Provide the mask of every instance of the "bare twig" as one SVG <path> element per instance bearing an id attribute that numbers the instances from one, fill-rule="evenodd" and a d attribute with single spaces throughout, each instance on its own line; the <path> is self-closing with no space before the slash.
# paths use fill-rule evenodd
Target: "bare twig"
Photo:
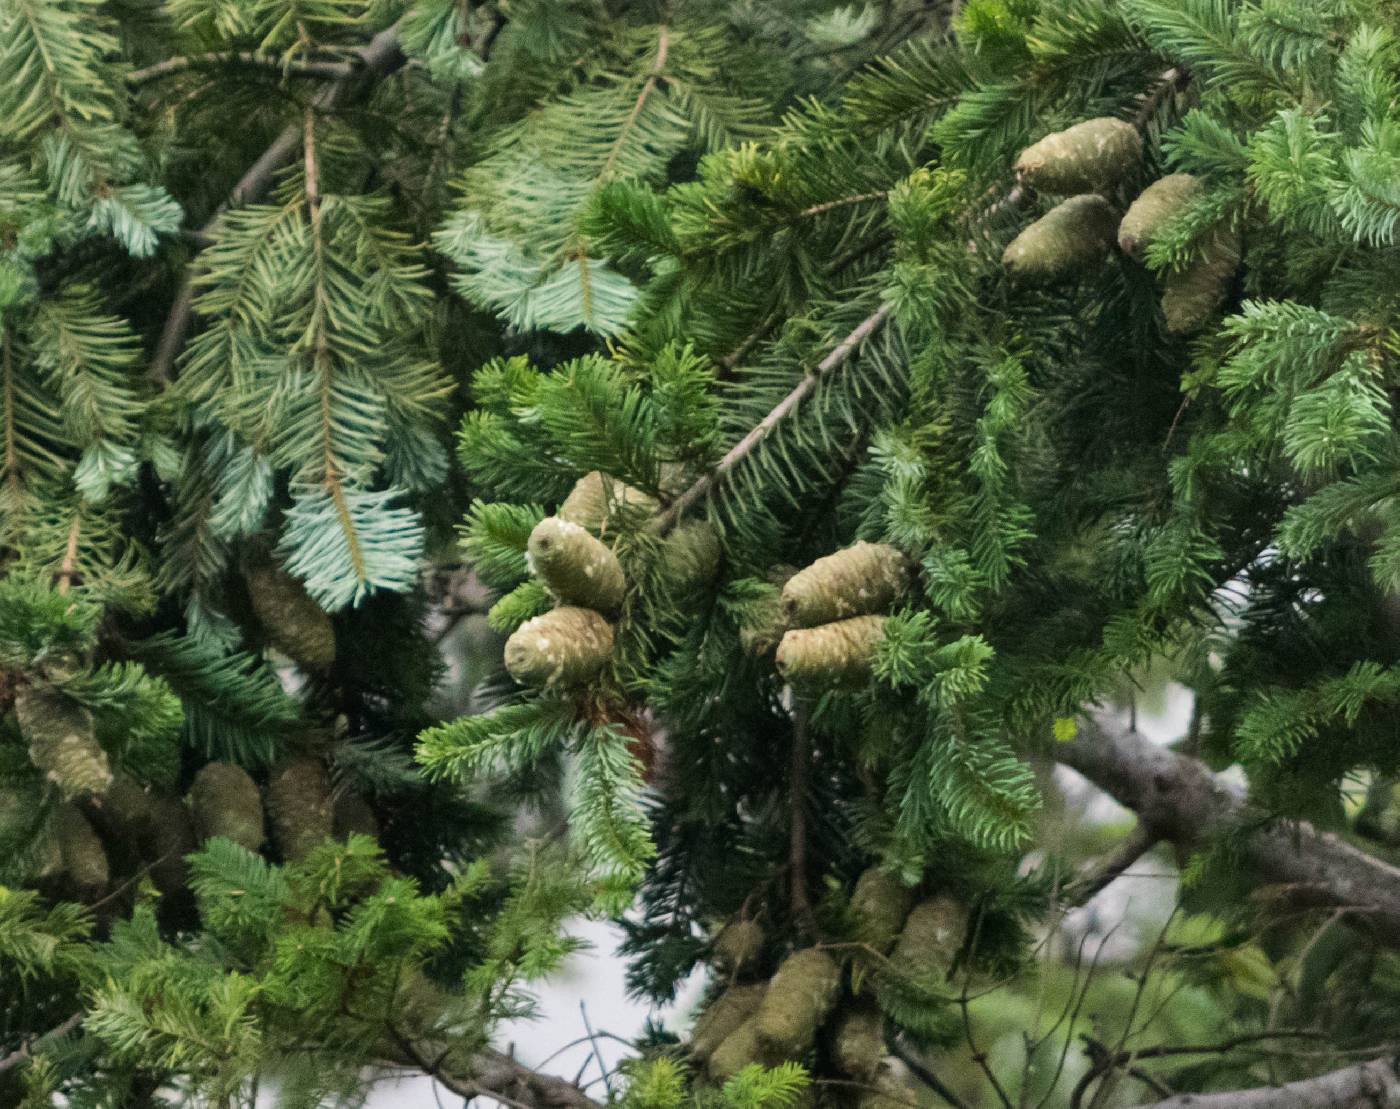
<path id="1" fill-rule="evenodd" d="M 1311 1078 L 1276 1086 L 1212 1093 L 1182 1094 L 1156 1102 L 1139 1109 L 1388 1109 L 1400 1105 L 1400 1079 L 1393 1058 L 1382 1058 L 1349 1066 Z"/>
<path id="2" fill-rule="evenodd" d="M 128 86 L 135 87 L 194 69 L 232 65 L 274 71 L 285 76 L 308 77 L 342 80 L 353 76 L 357 71 L 355 63 L 311 60 L 303 61 L 287 61 L 276 55 L 244 51 L 219 51 L 200 54 L 177 56 L 129 73 L 125 79 Z"/>

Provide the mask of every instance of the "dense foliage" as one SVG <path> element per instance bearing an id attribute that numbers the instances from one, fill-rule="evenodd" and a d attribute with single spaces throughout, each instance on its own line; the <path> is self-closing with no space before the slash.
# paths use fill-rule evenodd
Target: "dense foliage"
<path id="1" fill-rule="evenodd" d="M 528 1070 L 492 1045 L 492 1033 L 575 948 L 571 919 L 617 917 L 635 993 L 665 1002 L 699 965 L 712 971 L 700 1020 L 652 1030 L 611 1096 L 634 1106 L 1136 1105 L 1188 1092 L 1296 1083 L 1286 1104 L 1400 1104 L 1400 887 L 1395 708 L 1400 698 L 1400 440 L 1391 409 L 1400 284 L 1400 12 L 1358 0 L 967 0 L 952 11 L 918 2 L 563 0 L 0 0 L 0 1104 L 140 1106 L 355 1103 L 371 1065 L 420 1069 L 463 1097 L 583 1108 L 591 1091 Z M 1179 910 L 1112 969 L 1067 941 L 1066 917 L 1160 842 L 1182 877 Z M 1169 681 L 1192 695 L 1190 730 L 1169 750 L 1152 748 L 1101 711 Z M 1058 761 L 1139 811 L 1136 829 L 1086 829 L 1063 803 Z M 481 592 L 470 713 L 453 718 L 441 647 Z M 1245 792 L 1208 776 L 1237 764 Z"/>

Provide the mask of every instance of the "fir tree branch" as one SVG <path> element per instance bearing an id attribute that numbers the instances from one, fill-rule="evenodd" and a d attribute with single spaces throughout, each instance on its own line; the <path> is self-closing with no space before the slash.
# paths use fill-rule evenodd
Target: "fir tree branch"
<path id="1" fill-rule="evenodd" d="M 5 476 L 13 501 L 13 507 L 18 507 L 21 489 L 15 419 L 14 363 L 11 332 L 7 322 L 0 329 L 0 405 L 3 409 L 4 462 Z"/>
<path id="2" fill-rule="evenodd" d="M 444 1069 L 445 1057 L 439 1056 L 435 1061 L 422 1045 L 415 1044 L 390 1024 L 390 1032 L 408 1064 L 434 1078 L 450 1091 L 464 1098 L 489 1097 L 508 1105 L 533 1109 L 597 1109 L 598 1104 L 577 1085 L 565 1079 L 541 1073 L 528 1067 L 506 1054 L 489 1048 L 480 1051 L 472 1059 L 469 1074 L 461 1074 Z"/>
<path id="3" fill-rule="evenodd" d="M 703 476 L 681 494 L 658 520 L 657 529 L 663 535 L 669 533 L 689 509 L 711 494 L 725 479 L 816 386 L 822 378 L 848 360 L 860 345 L 886 323 L 894 307 L 886 302 L 865 318 L 752 429 L 732 448 L 728 451 L 710 473 Z"/>
<path id="4" fill-rule="evenodd" d="M 1076 906 L 1085 904 L 1127 871 L 1134 864 L 1160 841 L 1160 837 L 1140 822 L 1111 854 L 1084 873 L 1066 888 L 1065 897 L 1066 903 Z"/>
<path id="5" fill-rule="evenodd" d="M 1053 756 L 1138 814 L 1146 831 L 1187 849 L 1204 847 L 1213 836 L 1232 835 L 1235 846 L 1244 853 L 1262 883 L 1280 883 L 1306 890 L 1318 903 L 1342 909 L 1370 925 L 1381 942 L 1400 948 L 1400 869 L 1304 822 L 1273 821 L 1262 825 L 1250 810 L 1242 792 L 1222 782 L 1199 760 L 1155 745 L 1137 733 L 1101 719 L 1089 719 L 1074 740 L 1054 745 Z"/>
<path id="6" fill-rule="evenodd" d="M 655 88 L 664 70 L 669 50 L 669 28 L 664 25 L 659 28 L 656 60 L 646 77 L 638 96 L 629 114 L 614 141 L 599 176 L 599 182 L 606 181 L 611 175 L 618 156 L 627 138 L 635 127 L 647 100 Z"/>
<path id="7" fill-rule="evenodd" d="M 217 51 L 199 54 L 177 56 L 127 74 L 125 83 L 134 88 L 197 68 L 236 65 L 269 70 L 291 77 L 312 77 L 342 80 L 350 78 L 359 72 L 354 62 L 308 61 L 286 61 L 276 55 L 244 51 Z"/>
<path id="8" fill-rule="evenodd" d="M 276 173 L 293 159 L 302 142 L 303 124 L 299 121 L 289 124 L 237 182 L 224 202 L 200 231 L 204 234 L 212 232 L 226 211 L 257 200 L 268 190 Z M 312 104 L 321 111 L 333 107 L 355 84 L 360 76 L 386 76 L 401 67 L 406 59 L 399 47 L 399 32 L 397 23 L 375 36 L 358 54 L 358 60 L 348 76 L 337 80 L 319 93 Z M 188 269 L 183 285 L 166 318 L 151 365 L 151 377 L 159 387 L 168 383 L 191 323 L 198 262 Z"/>
<path id="9" fill-rule="evenodd" d="M 0 1075 L 24 1063 L 31 1057 L 36 1046 L 47 1040 L 60 1038 L 75 1030 L 82 1022 L 86 1014 L 81 1012 L 72 1015 L 55 1027 L 31 1039 L 19 1048 L 0 1058 Z"/>
<path id="10" fill-rule="evenodd" d="M 1338 1069 L 1319 1076 L 1274 1087 L 1265 1087 L 1206 1094 L 1182 1094 L 1139 1107 L 1142 1109 L 1392 1109 L 1400 1104 L 1400 1078 L 1393 1058 L 1382 1058 Z"/>

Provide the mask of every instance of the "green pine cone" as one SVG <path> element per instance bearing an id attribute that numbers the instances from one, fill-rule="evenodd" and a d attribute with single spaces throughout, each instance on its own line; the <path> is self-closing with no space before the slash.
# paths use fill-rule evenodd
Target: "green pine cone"
<path id="1" fill-rule="evenodd" d="M 262 797 L 256 784 L 248 774 L 235 764 L 211 761 L 202 768 L 193 781 L 190 798 L 197 835 L 201 843 L 214 836 L 223 836 L 254 852 L 259 850 L 265 839 Z"/>
<path id="2" fill-rule="evenodd" d="M 1240 259 L 1238 235 L 1222 229 L 1216 231 L 1206 245 L 1202 256 L 1180 270 L 1170 272 L 1164 277 L 1161 304 L 1168 332 L 1174 334 L 1188 334 L 1200 330 L 1211 318 L 1223 302 Z"/>
<path id="3" fill-rule="evenodd" d="M 891 955 L 891 963 L 898 971 L 923 976 L 946 971 L 961 948 L 964 941 L 968 920 L 967 910 L 960 904 L 947 896 L 936 896 L 922 901 L 912 909 Z"/>
<path id="4" fill-rule="evenodd" d="M 832 1043 L 834 1059 L 842 1072 L 857 1080 L 864 1082 L 870 1081 L 878 1071 L 885 1053 L 884 1026 L 884 1015 L 873 1006 L 862 1005 L 844 1012 L 838 1021 Z"/>
<path id="5" fill-rule="evenodd" d="M 330 617 L 309 595 L 299 580 L 271 563 L 263 563 L 248 568 L 245 577 L 253 611 L 271 644 L 304 670 L 323 671 L 332 665 L 336 656 L 334 628 Z"/>
<path id="6" fill-rule="evenodd" d="M 689 589 L 708 584 L 713 581 L 718 570 L 722 554 L 722 549 L 718 534 L 707 521 L 689 521 L 678 525 L 661 545 L 660 566 L 666 581 L 676 588 Z"/>
<path id="7" fill-rule="evenodd" d="M 764 935 L 761 927 L 751 919 L 731 920 L 723 927 L 714 942 L 713 951 L 716 962 L 728 974 L 743 976 L 755 970 L 761 960 L 764 942 Z"/>
<path id="8" fill-rule="evenodd" d="M 867 614 L 813 628 L 791 630 L 784 634 L 777 650 L 776 661 L 778 671 L 791 685 L 819 689 L 859 689 L 869 681 L 876 649 L 882 637 L 885 617 Z"/>
<path id="9" fill-rule="evenodd" d="M 606 663 L 613 647 L 613 630 L 598 612 L 586 608 L 563 606 L 529 620 L 512 634 L 505 644 L 504 657 L 507 670 L 516 681 L 523 685 L 539 687 L 553 685 L 572 687 L 586 682 L 598 673 Z"/>
<path id="10" fill-rule="evenodd" d="M 1095 194 L 1084 194 L 1064 201 L 1024 229 L 1005 249 L 1002 260 L 1013 279 L 1026 284 L 1047 284 L 1066 278 L 1078 276 L 1100 264 L 1112 245 L 1118 222 L 1112 208 L 1104 198 Z"/>
<path id="11" fill-rule="evenodd" d="M 766 1054 L 779 1059 L 797 1059 L 812 1046 L 817 1031 L 838 1000 L 841 983 L 841 968 L 828 954 L 815 948 L 807 948 L 791 954 L 782 962 L 769 984 L 755 1019 L 758 1040 Z"/>
<path id="12" fill-rule="evenodd" d="M 1079 123 L 1063 131 L 1049 134 L 1023 151 L 1016 162 L 1015 171 L 1020 181 L 1042 192 L 1061 195 L 1110 190 L 1124 180 L 1141 163 L 1142 139 L 1137 129 L 1130 123 L 1111 117 L 1101 117 Z"/>
<path id="13" fill-rule="evenodd" d="M 759 1038 L 759 1019 L 757 1014 L 743 1023 L 726 1037 L 710 1055 L 707 1068 L 708 1075 L 716 1083 L 726 1082 L 745 1067 L 755 1063 L 768 1067 L 782 1060 L 770 1053 Z"/>
<path id="14" fill-rule="evenodd" d="M 783 611 L 790 628 L 809 628 L 853 616 L 885 613 L 908 585 L 910 577 L 910 561 L 893 546 L 862 542 L 817 560 L 787 580 L 782 592 Z"/>
<path id="15" fill-rule="evenodd" d="M 30 760 L 57 786 L 65 798 L 107 791 L 113 777 L 108 756 L 96 739 L 92 715 L 86 708 L 56 689 L 29 685 L 19 691 L 15 700 L 15 709 L 20 731 L 27 744 Z"/>
<path id="16" fill-rule="evenodd" d="M 557 514 L 560 518 L 583 527 L 594 533 L 603 532 L 618 516 L 640 516 L 654 512 L 658 506 L 655 498 L 612 477 L 595 470 L 581 477 L 559 507 Z"/>
<path id="17" fill-rule="evenodd" d="M 1165 176 L 1148 186 L 1131 204 L 1119 225 L 1118 242 L 1121 249 L 1130 256 L 1140 258 L 1151 241 L 1170 220 L 1184 210 L 1201 189 L 1199 181 L 1190 174 L 1178 173 Z"/>
<path id="18" fill-rule="evenodd" d="M 883 870 L 871 866 L 860 875 L 851 898 L 851 909 L 856 922 L 856 939 L 883 954 L 895 942 L 908 916 L 913 898 L 912 892 Z"/>
<path id="19" fill-rule="evenodd" d="M 141 855 L 148 861 L 153 882 L 162 893 L 172 893 L 186 888 L 189 879 L 185 856 L 195 851 L 198 845 L 189 811 L 180 800 L 166 795 L 151 794 L 151 825 L 146 839 L 141 845 Z"/>
<path id="20" fill-rule="evenodd" d="M 275 838 L 284 859 L 294 861 L 302 858 L 333 833 L 331 789 L 325 766 L 320 759 L 309 756 L 297 756 L 279 763 L 271 772 L 267 788 L 267 806 Z"/>
<path id="21" fill-rule="evenodd" d="M 102 842 L 82 812 L 74 804 L 64 804 L 56 811 L 54 819 L 54 832 L 59 848 L 65 878 L 79 901 L 90 902 L 99 898 L 106 888 L 110 877 L 108 858 Z"/>
<path id="22" fill-rule="evenodd" d="M 690 1054 L 703 1065 L 731 1035 L 757 1012 L 767 987 L 767 983 L 732 985 L 711 1002 L 700 1015 L 695 1024 L 689 1043 Z"/>
<path id="23" fill-rule="evenodd" d="M 610 549 L 581 526 L 556 517 L 549 517 L 535 526 L 528 540 L 528 556 L 531 569 L 562 604 L 572 604 L 602 612 L 615 612 L 621 605 L 625 589 L 625 578 L 619 561 Z"/>

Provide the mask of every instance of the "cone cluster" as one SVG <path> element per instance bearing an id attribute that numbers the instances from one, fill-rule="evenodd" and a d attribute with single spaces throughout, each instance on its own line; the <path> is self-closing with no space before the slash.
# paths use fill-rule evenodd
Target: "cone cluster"
<path id="1" fill-rule="evenodd" d="M 692 1058 L 710 1081 L 720 1085 L 751 1063 L 771 1067 L 787 1060 L 801 1060 L 820 1042 L 831 1061 L 852 1081 L 870 1088 L 871 1106 L 882 1097 L 906 1100 L 898 1068 L 887 1055 L 885 1018 L 880 1003 L 883 989 L 899 988 L 896 979 L 945 973 L 963 944 L 969 918 L 959 903 L 946 896 L 931 896 L 913 905 L 914 895 L 881 870 L 870 868 L 859 877 L 850 902 L 855 939 L 865 948 L 890 955 L 874 964 L 874 975 L 853 974 L 848 984 L 838 960 L 818 946 L 799 950 L 785 958 L 767 981 L 755 980 L 762 967 L 762 935 L 751 921 L 730 921 L 716 939 L 712 955 L 731 983 L 710 1002 L 697 1019 L 689 1045 Z M 872 967 L 869 950 L 855 956 L 858 967 Z"/>
<path id="2" fill-rule="evenodd" d="M 1014 279 L 1026 284 L 1048 284 L 1069 279 L 1100 265 L 1115 241 L 1125 255 L 1141 260 L 1149 243 L 1199 196 L 1202 184 L 1188 173 L 1164 175 L 1141 192 L 1120 220 L 1103 195 L 1127 182 L 1140 163 L 1143 143 L 1136 129 L 1124 121 L 1106 117 L 1089 120 L 1043 138 L 1023 151 L 1015 166 L 1020 182 L 1050 194 L 1073 194 L 1023 230 L 1003 251 L 1003 264 Z M 1203 327 L 1222 304 L 1241 256 L 1237 233 L 1219 227 L 1205 244 L 1199 258 L 1164 277 L 1161 305 L 1167 332 L 1186 335 Z"/>
<path id="3" fill-rule="evenodd" d="M 875 650 L 882 638 L 885 614 L 908 586 L 912 569 L 907 557 L 889 545 L 861 542 L 818 560 L 788 579 L 780 599 L 787 629 L 778 646 L 776 660 L 779 672 L 791 685 L 819 689 L 856 689 L 869 680 Z"/>
<path id="4" fill-rule="evenodd" d="M 599 536 L 623 512 L 655 506 L 654 499 L 596 471 L 581 478 L 556 515 L 539 521 L 527 541 L 528 566 L 558 604 L 555 608 L 522 624 L 508 639 L 503 653 L 507 670 L 519 684 L 537 687 L 576 687 L 592 679 L 606 664 L 613 648 L 614 632 L 608 617 L 621 609 L 627 582 L 618 558 Z"/>
<path id="5" fill-rule="evenodd" d="M 271 562 L 262 562 L 249 567 L 244 574 L 252 608 L 270 643 L 304 670 L 317 672 L 329 669 L 337 656 L 333 624 L 329 616 L 307 592 L 299 580 Z"/>

